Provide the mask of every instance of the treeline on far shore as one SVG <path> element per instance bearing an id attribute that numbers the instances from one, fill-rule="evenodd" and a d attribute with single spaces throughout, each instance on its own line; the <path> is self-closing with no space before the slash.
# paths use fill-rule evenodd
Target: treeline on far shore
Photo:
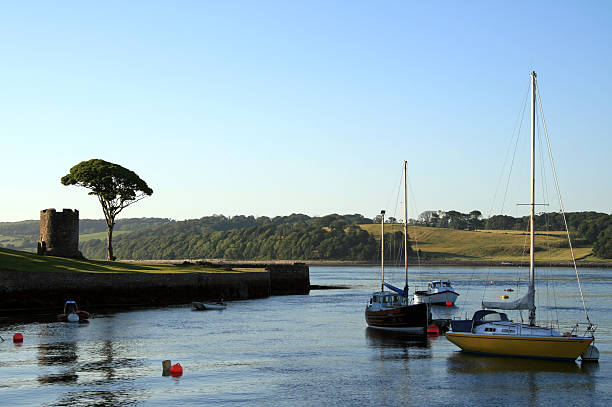
<path id="1" fill-rule="evenodd" d="M 375 237 L 358 226 L 380 222 L 380 217 L 370 219 L 358 214 L 348 215 L 333 214 L 320 217 L 311 217 L 300 213 L 288 216 L 266 217 L 214 215 L 192 220 L 176 221 L 165 218 L 141 218 L 119 219 L 114 231 L 124 231 L 114 237 L 113 241 L 116 257 L 124 259 L 171 259 L 210 258 L 244 260 L 279 260 L 284 259 L 377 261 L 380 249 Z M 409 223 L 415 225 L 462 230 L 528 230 L 529 218 L 500 215 L 483 218 L 481 212 L 475 211 L 466 214 L 456 211 L 425 211 L 416 219 L 410 219 Z M 593 247 L 593 254 L 600 258 L 612 258 L 612 215 L 594 212 L 571 212 L 565 216 L 574 242 L 583 247 Z M 38 220 L 0 223 L 0 246 L 25 250 L 31 245 L 35 248 L 39 230 Z M 538 232 L 565 230 L 565 221 L 560 213 L 544 213 L 536 216 L 535 222 Z M 102 234 L 81 241 L 80 249 L 87 258 L 105 258 L 106 240 Z M 403 249 L 403 238 L 400 233 L 391 233 L 385 237 L 390 248 L 386 257 L 395 260 Z M 81 235 L 104 232 L 106 228 L 104 220 L 83 219 L 80 223 Z M 386 223 L 402 223 L 401 219 L 387 218 Z M 21 246 L 11 245 L 21 239 Z"/>
<path id="2" fill-rule="evenodd" d="M 266 217 L 239 216 L 227 217 L 218 215 L 169 224 L 162 227 L 134 232 L 119 236 L 113 241 L 114 251 L 118 258 L 129 259 L 181 259 L 210 258 L 244 260 L 254 259 L 269 260 L 283 259 L 306 260 L 340 260 L 375 261 L 379 255 L 379 245 L 373 235 L 357 225 L 372 222 L 360 215 L 330 215 L 322 217 L 313 217 L 295 214 L 288 216 L 270 218 Z M 86 257 L 103 258 L 105 254 L 105 241 L 92 240 L 82 243 L 81 250 Z M 403 247 L 403 233 L 393 233 L 384 238 L 390 247 Z M 391 260 L 395 253 L 388 252 L 387 257 Z"/>

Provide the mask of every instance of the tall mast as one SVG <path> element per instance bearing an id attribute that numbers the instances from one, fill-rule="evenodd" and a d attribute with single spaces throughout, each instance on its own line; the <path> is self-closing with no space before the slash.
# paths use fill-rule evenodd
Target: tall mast
<path id="1" fill-rule="evenodd" d="M 385 210 L 381 210 L 381 291 L 384 291 L 384 220 Z"/>
<path id="2" fill-rule="evenodd" d="M 536 109 L 536 74 L 534 70 L 530 75 L 531 77 L 531 170 L 530 193 L 530 274 L 529 293 L 530 297 L 529 322 L 530 325 L 535 325 L 535 272 L 534 268 L 535 262 L 534 237 L 535 233 L 534 229 L 535 207 L 535 153 Z"/>
<path id="3" fill-rule="evenodd" d="M 404 159 L 404 257 L 405 279 L 405 287 L 404 289 L 406 297 L 408 296 L 408 267 L 407 263 L 408 259 L 408 254 L 407 245 L 408 241 L 407 236 L 408 238 L 407 229 L 407 180 L 406 176 L 407 172 L 407 163 Z"/>

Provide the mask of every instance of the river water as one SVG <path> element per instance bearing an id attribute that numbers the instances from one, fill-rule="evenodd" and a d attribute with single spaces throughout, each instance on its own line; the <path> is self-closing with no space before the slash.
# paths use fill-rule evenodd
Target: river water
<path id="1" fill-rule="evenodd" d="M 587 269 L 580 272 L 591 320 L 598 325 L 596 344 L 602 354 L 599 364 L 588 364 L 477 356 L 462 353 L 442 336 L 420 341 L 403 335 L 382 333 L 366 328 L 363 312 L 371 292 L 379 289 L 379 269 L 374 267 L 311 267 L 311 284 L 344 285 L 351 288 L 312 291 L 309 295 L 279 296 L 263 299 L 231 302 L 224 311 L 192 312 L 188 306 L 99 313 L 87 324 L 58 323 L 46 316 L 35 316 L 27 321 L 3 318 L 0 322 L 0 334 L 6 341 L 0 344 L 0 405 L 89 406 L 126 406 L 269 405 L 273 406 L 356 405 L 540 405 L 609 406 L 612 401 L 612 269 Z M 447 318 L 471 315 L 483 298 L 498 298 L 511 288 L 525 292 L 526 270 L 510 268 L 422 267 L 411 269 L 411 281 L 421 288 L 429 278 L 449 278 L 460 295 L 457 308 L 434 307 L 434 317 Z M 572 268 L 538 269 L 544 281 L 538 285 L 538 321 L 543 324 L 550 320 L 574 322 L 584 316 Z M 179 378 L 162 376 L 161 363 L 165 358 L 181 364 L 185 372 Z M 385 268 L 391 283 L 402 285 L 403 269 Z M 11 339 L 14 332 L 24 333 L 23 345 L 13 344 Z M 556 310 L 543 302 L 547 299 L 556 304 Z M 517 287 L 517 276 L 522 279 Z"/>

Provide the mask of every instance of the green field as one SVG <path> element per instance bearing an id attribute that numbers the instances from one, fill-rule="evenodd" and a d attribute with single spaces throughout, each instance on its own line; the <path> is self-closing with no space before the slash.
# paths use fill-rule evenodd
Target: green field
<path id="1" fill-rule="evenodd" d="M 410 239 L 411 245 L 414 250 L 421 249 L 425 259 L 441 259 L 454 261 L 467 260 L 508 261 L 529 261 L 529 234 L 521 231 L 505 230 L 480 230 L 472 231 L 416 226 L 408 226 L 408 232 Z M 565 232 L 536 233 L 536 253 L 535 257 L 537 261 L 567 261 L 571 260 L 570 250 L 567 246 L 567 238 Z M 604 262 L 612 263 L 612 259 L 600 259 L 592 256 L 592 247 L 574 247 L 574 254 L 577 260 Z M 359 225 L 380 239 L 380 225 L 375 224 Z M 389 233 L 403 230 L 403 224 L 390 224 L 385 226 L 385 233 Z"/>
<path id="2" fill-rule="evenodd" d="M 222 268 L 206 267 L 195 265 L 181 265 L 148 263 L 99 261 L 82 259 L 75 259 L 47 256 L 40 256 L 27 252 L 0 248 L 0 270 L 32 272 L 51 272 L 74 273 L 78 272 L 93 273 L 189 273 L 197 272 L 204 273 L 231 273 L 263 271 L 262 269 L 244 269 L 226 270 Z"/>

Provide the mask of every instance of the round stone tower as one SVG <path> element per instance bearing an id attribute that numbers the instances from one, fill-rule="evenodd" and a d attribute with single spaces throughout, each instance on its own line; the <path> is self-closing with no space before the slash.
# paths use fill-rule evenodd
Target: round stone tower
<path id="1" fill-rule="evenodd" d="M 41 210 L 40 215 L 40 240 L 38 243 L 38 254 L 66 257 L 83 257 L 78 249 L 79 227 L 79 214 L 78 210 L 65 209 L 61 212 L 57 212 L 54 208 Z"/>

